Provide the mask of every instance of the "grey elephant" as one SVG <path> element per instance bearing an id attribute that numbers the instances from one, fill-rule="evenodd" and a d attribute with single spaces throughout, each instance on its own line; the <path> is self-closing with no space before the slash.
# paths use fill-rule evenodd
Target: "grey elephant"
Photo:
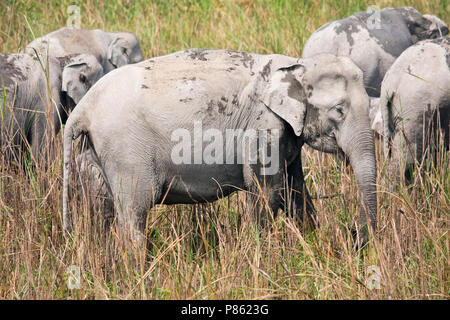
<path id="1" fill-rule="evenodd" d="M 110 195 L 103 177 L 101 168 L 100 168 L 95 160 L 91 150 L 87 148 L 87 150 L 78 155 L 75 159 L 78 175 L 77 184 L 77 188 L 80 192 L 80 198 L 84 196 L 88 199 L 92 209 L 96 212 L 102 212 L 102 214 L 108 223 L 114 216 L 114 200 Z"/>
<path id="2" fill-rule="evenodd" d="M 409 48 L 402 53 L 387 72 L 381 86 L 381 96 L 379 102 L 379 110 L 382 120 L 376 125 L 383 128 L 385 154 L 390 160 L 390 168 L 395 177 L 404 176 L 407 183 L 411 183 L 412 166 L 417 162 L 420 166 L 429 155 L 433 156 L 436 150 L 436 133 L 441 132 L 445 147 L 448 151 L 449 135 L 450 101 L 450 37 L 436 39 L 422 41 Z"/>
<path id="3" fill-rule="evenodd" d="M 375 153 L 367 112 L 369 100 L 363 85 L 361 71 L 349 58 L 323 54 L 310 59 L 299 59 L 281 55 L 261 55 L 223 50 L 191 49 L 120 68 L 106 75 L 88 92 L 68 119 L 64 134 L 64 159 L 63 218 L 64 228 L 70 231 L 72 227 L 68 207 L 70 163 L 73 140 L 83 134 L 87 139 L 92 153 L 114 201 L 121 229 L 131 233 L 135 240 L 142 239 L 148 209 L 162 201 L 166 204 L 207 202 L 216 200 L 237 190 L 261 190 L 274 214 L 280 208 L 293 209 L 302 221 L 304 212 L 314 217 L 314 208 L 305 185 L 301 161 L 301 147 L 305 143 L 318 150 L 345 154 L 350 159 L 356 178 L 362 205 L 360 217 L 360 245 L 367 240 L 367 221 L 375 228 L 377 211 Z M 261 203 L 262 199 L 255 197 L 254 203 Z"/>
<path id="4" fill-rule="evenodd" d="M 407 48 L 420 40 L 437 38 L 448 34 L 448 26 L 436 16 L 422 14 L 412 7 L 403 7 L 401 8 L 386 8 L 376 11 L 363 11 L 341 20 L 334 21 L 326 24 L 313 33 L 307 41 L 302 52 L 302 58 L 308 58 L 320 53 L 328 53 L 350 57 L 363 72 L 366 89 L 369 96 L 380 97 L 380 86 L 386 72 L 400 54 Z"/>
<path id="5" fill-rule="evenodd" d="M 98 29 L 94 30 L 76 29 L 67 27 L 63 27 L 42 37 L 36 39 L 26 46 L 26 52 L 32 54 L 36 51 L 45 56 L 48 52 L 50 56 L 57 57 L 64 57 L 69 55 L 85 53 L 94 55 L 103 67 L 105 73 L 127 64 L 141 62 L 143 59 L 138 38 L 133 33 L 127 32 L 105 32 Z"/>
<path id="6" fill-rule="evenodd" d="M 59 130 L 62 124 L 66 122 L 68 108 L 72 108 L 86 92 L 89 87 L 103 75 L 103 69 L 94 56 L 84 54 L 60 59 L 50 57 L 45 61 L 40 61 L 36 58 L 23 53 L 17 54 L 0 54 L 0 86 L 2 99 L 0 100 L 1 112 L 1 119 L 0 123 L 2 148 L 6 148 L 4 152 L 13 150 L 21 152 L 29 145 L 33 154 L 37 159 L 41 156 L 47 158 L 53 139 L 51 139 Z M 7 140 L 19 148 L 11 148 L 6 144 Z M 9 154 L 13 156 L 15 152 Z"/>

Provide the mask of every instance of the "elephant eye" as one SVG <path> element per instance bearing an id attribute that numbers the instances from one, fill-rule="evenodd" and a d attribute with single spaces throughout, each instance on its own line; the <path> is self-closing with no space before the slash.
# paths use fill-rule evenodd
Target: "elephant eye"
<path id="1" fill-rule="evenodd" d="M 342 101 L 332 107 L 331 110 L 333 110 L 337 113 L 339 117 L 343 117 L 344 115 L 344 111 L 345 103 L 346 102 Z"/>
<path id="2" fill-rule="evenodd" d="M 79 78 L 82 83 L 85 83 L 86 81 L 87 80 L 85 75 L 82 74 L 81 73 Z"/>

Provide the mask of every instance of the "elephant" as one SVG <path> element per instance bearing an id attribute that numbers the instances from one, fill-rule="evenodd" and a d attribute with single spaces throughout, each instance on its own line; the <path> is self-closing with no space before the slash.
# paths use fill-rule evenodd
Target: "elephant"
<path id="1" fill-rule="evenodd" d="M 383 128 L 384 142 L 384 152 L 389 161 L 390 171 L 394 177 L 404 177 L 407 184 L 412 182 L 412 169 L 416 162 L 421 165 L 425 159 L 435 155 L 437 142 L 436 138 L 438 131 L 442 134 L 444 146 L 448 151 L 449 145 L 450 91 L 450 37 L 420 41 L 403 52 L 397 59 L 386 74 L 381 86 L 381 94 L 378 113 L 381 114 L 381 121 L 376 125 Z"/>
<path id="2" fill-rule="evenodd" d="M 42 37 L 37 38 L 27 45 L 25 52 L 32 54 L 36 51 L 44 56 L 48 53 L 52 57 L 64 57 L 69 55 L 85 53 L 94 55 L 102 66 L 105 74 L 112 70 L 130 63 L 136 63 L 142 61 L 143 59 L 138 38 L 133 33 L 127 32 L 105 32 L 99 29 L 93 30 L 78 29 L 67 27 L 63 27 Z"/>
<path id="3" fill-rule="evenodd" d="M 1 105 L 1 124 L 0 122 L 2 149 L 11 156 L 17 156 L 16 151 L 23 152 L 29 144 L 33 155 L 37 158 L 42 157 L 47 161 L 48 151 L 52 143 L 51 137 L 58 132 L 67 119 L 67 113 L 81 98 L 90 86 L 98 80 L 103 74 L 103 69 L 94 56 L 84 54 L 58 59 L 50 57 L 45 61 L 39 61 L 37 57 L 33 57 L 24 53 L 16 54 L 0 54 L 0 87 L 2 94 Z M 10 148 L 4 141 L 12 142 L 17 148 Z"/>
<path id="4" fill-rule="evenodd" d="M 101 168 L 98 167 L 91 150 L 87 148 L 87 150 L 78 155 L 75 160 L 79 176 L 77 180 L 77 189 L 82 191 L 82 195 L 88 196 L 91 206 L 94 210 L 102 212 L 103 216 L 107 221 L 114 217 L 114 202 L 108 191 L 103 177 Z M 100 199 L 99 203 L 95 202 Z M 96 206 L 98 203 L 99 207 Z"/>
<path id="5" fill-rule="evenodd" d="M 398 56 L 408 47 L 421 40 L 437 38 L 448 34 L 448 26 L 436 16 L 430 15 L 423 15 L 413 7 L 389 8 L 391 7 L 372 12 L 368 11 L 359 12 L 346 18 L 325 24 L 311 35 L 303 48 L 302 57 L 308 58 L 320 53 L 328 53 L 350 57 L 363 72 L 364 76 L 364 82 L 368 95 L 372 97 L 379 97 L 381 84 L 385 74 Z"/>
<path id="6" fill-rule="evenodd" d="M 143 242 L 147 210 L 156 204 L 199 203 L 214 201 L 238 190 L 261 191 L 268 206 L 275 215 L 280 208 L 287 208 L 301 220 L 307 217 L 315 218 L 315 210 L 305 184 L 302 169 L 301 148 L 304 143 L 320 151 L 345 154 L 349 158 L 355 174 L 361 202 L 357 243 L 362 246 L 368 239 L 368 227 L 375 228 L 377 216 L 376 171 L 374 144 L 368 117 L 369 99 L 362 82 L 362 71 L 348 58 L 326 54 L 307 59 L 302 59 L 276 54 L 264 55 L 226 50 L 189 49 L 120 68 L 106 75 L 86 94 L 69 117 L 64 132 L 63 227 L 69 233 L 73 229 L 68 207 L 70 172 L 73 143 L 81 134 L 85 138 L 114 203 L 119 225 L 124 235 L 139 243 Z M 253 196 L 252 203 L 262 206 L 263 197 Z"/>

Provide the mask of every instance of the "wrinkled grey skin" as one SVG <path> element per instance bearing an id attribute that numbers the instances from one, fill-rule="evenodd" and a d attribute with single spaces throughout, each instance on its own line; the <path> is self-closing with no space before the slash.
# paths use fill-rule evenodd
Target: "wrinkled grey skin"
<path id="1" fill-rule="evenodd" d="M 90 149 L 77 156 L 75 160 L 79 176 L 77 180 L 77 189 L 82 191 L 82 195 L 88 196 L 92 208 L 96 211 L 102 212 L 105 218 L 113 218 L 114 210 L 114 202 L 109 194 L 103 177 L 101 168 L 98 166 Z M 96 205 L 100 205 L 100 207 L 96 207 Z"/>
<path id="2" fill-rule="evenodd" d="M 64 135 L 64 177 L 63 210 L 64 229 L 71 231 L 71 221 L 68 210 L 69 168 L 72 151 L 72 141 L 82 134 L 87 137 L 91 151 L 113 198 L 122 230 L 130 230 L 136 239 L 141 239 L 148 209 L 164 200 L 164 204 L 210 202 L 240 189 L 255 190 L 254 175 L 262 185 L 270 207 L 276 215 L 278 208 L 294 208 L 302 220 L 304 211 L 314 216 L 314 209 L 304 183 L 300 151 L 304 142 L 320 151 L 342 153 L 349 157 L 355 173 L 362 204 L 359 227 L 366 226 L 367 218 L 375 228 L 377 207 L 375 182 L 376 178 L 374 146 L 367 113 L 369 101 L 362 82 L 362 73 L 349 58 L 329 55 L 320 55 L 311 59 L 300 59 L 279 55 L 261 55 L 223 50 L 190 49 L 115 70 L 104 77 L 88 92 L 68 119 Z M 171 158 L 172 148 L 178 143 L 170 140 L 172 132 L 180 127 L 192 131 L 194 121 L 202 121 L 203 130 L 212 127 L 223 132 L 229 128 L 280 130 L 279 171 L 274 175 L 261 176 L 260 165 L 245 164 L 174 164 Z M 291 194 L 292 203 L 283 203 L 282 196 L 285 192 L 285 182 L 298 191 Z M 363 228 L 359 238 L 361 244 L 367 240 L 367 228 Z"/>
<path id="3" fill-rule="evenodd" d="M 125 32 L 105 32 L 99 29 L 93 30 L 76 29 L 67 27 L 63 27 L 42 37 L 36 39 L 27 46 L 26 52 L 32 54 L 36 49 L 41 55 L 45 56 L 48 50 L 50 56 L 57 57 L 64 57 L 68 55 L 84 53 L 94 55 L 103 67 L 105 74 L 114 69 L 123 66 L 127 64 L 141 62 L 143 58 L 140 47 L 139 41 L 133 33 Z"/>
<path id="4" fill-rule="evenodd" d="M 400 8 L 384 8 L 377 12 L 359 12 L 349 17 L 326 24 L 312 34 L 305 44 L 302 55 L 303 58 L 308 58 L 320 53 L 329 53 L 337 55 L 350 57 L 363 72 L 366 89 L 369 96 L 379 97 L 381 83 L 385 74 L 394 61 L 404 50 L 418 41 L 426 39 L 433 39 L 448 34 L 448 28 L 443 21 L 433 15 L 423 15 L 412 7 L 404 7 Z M 378 13 L 380 19 L 379 28 L 374 23 Z"/>
<path id="5" fill-rule="evenodd" d="M 38 60 L 26 54 L 19 54 L 0 54 L 0 79 L 2 120 L 0 126 L 4 140 L 11 141 L 22 150 L 29 144 L 32 152 L 36 157 L 42 156 L 47 157 L 49 148 L 51 144 L 53 135 L 57 133 L 67 118 L 67 110 L 74 107 L 74 101 L 78 102 L 85 93 L 90 85 L 98 80 L 103 74 L 102 68 L 93 56 L 85 55 L 80 55 L 63 59 L 48 58 L 48 69 L 44 70 Z M 47 65 L 47 61 L 43 61 L 45 69 Z M 49 80 L 47 86 L 47 71 Z M 6 94 L 3 100 L 3 90 Z"/>
<path id="6" fill-rule="evenodd" d="M 410 166 L 417 162 L 422 163 L 423 158 L 435 153 L 435 144 L 430 136 L 440 130 L 444 137 L 444 141 L 448 150 L 449 134 L 450 100 L 450 37 L 422 41 L 404 51 L 387 72 L 381 88 L 380 107 L 384 137 L 385 154 L 391 159 L 390 166 L 395 178 L 405 174 L 406 182 L 410 182 L 411 177 Z M 400 171 L 401 165 L 405 165 L 404 170 Z M 439 118 L 436 117 L 439 110 Z"/>

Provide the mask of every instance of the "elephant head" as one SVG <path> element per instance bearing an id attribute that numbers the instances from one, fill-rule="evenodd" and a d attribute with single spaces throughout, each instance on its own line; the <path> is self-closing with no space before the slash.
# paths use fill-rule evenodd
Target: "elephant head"
<path id="1" fill-rule="evenodd" d="M 338 57 L 328 54 L 322 54 L 306 59 L 302 59 L 287 67 L 282 67 L 275 71 L 269 81 L 267 96 L 262 100 L 270 109 L 292 127 L 295 134 L 304 142 L 315 149 L 330 153 L 337 153 L 348 157 L 354 172 L 362 205 L 360 226 L 365 227 L 369 216 L 371 224 L 375 229 L 377 210 L 376 183 L 376 166 L 373 136 L 370 125 L 368 112 L 369 106 L 369 98 L 364 88 L 362 71 L 347 57 Z M 366 227 L 359 236 L 360 243 L 366 241 L 368 236 Z"/>
<path id="2" fill-rule="evenodd" d="M 404 7 L 399 9 L 404 20 L 415 42 L 427 39 L 432 39 L 447 35 L 448 33 L 448 28 L 446 24 L 436 16 L 427 14 L 423 15 L 415 9 L 411 7 Z"/>
<path id="3" fill-rule="evenodd" d="M 433 39 L 446 36 L 447 35 L 449 31 L 448 27 L 442 20 L 437 17 L 433 15 L 427 14 L 426 14 L 422 17 L 431 22 L 428 29 L 428 39 Z"/>
<path id="4" fill-rule="evenodd" d="M 113 38 L 110 43 L 107 50 L 107 59 L 109 64 L 108 69 L 118 68 L 124 65 L 132 63 L 136 63 L 143 60 L 138 38 L 132 33 L 126 32 L 117 32 L 113 34 Z"/>
<path id="5" fill-rule="evenodd" d="M 93 84 L 99 80 L 104 74 L 103 68 L 96 58 L 92 55 L 86 54 L 81 54 L 70 57 L 67 63 L 63 62 L 62 79 L 62 92 L 65 92 L 72 100 L 76 105 Z"/>

